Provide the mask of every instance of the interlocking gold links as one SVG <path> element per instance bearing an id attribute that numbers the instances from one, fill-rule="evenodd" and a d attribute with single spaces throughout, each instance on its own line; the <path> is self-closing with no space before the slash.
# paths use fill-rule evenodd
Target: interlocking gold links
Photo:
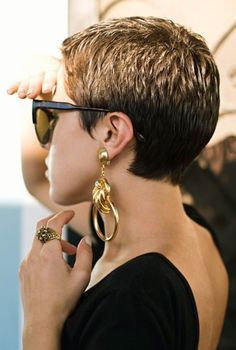
<path id="1" fill-rule="evenodd" d="M 105 166 L 110 164 L 108 153 L 105 148 L 100 148 L 98 157 L 101 165 L 101 174 L 99 179 L 95 182 L 95 186 L 92 193 L 93 199 L 93 217 L 94 227 L 99 238 L 104 241 L 108 241 L 115 237 L 118 229 L 119 217 L 117 209 L 112 202 L 110 196 L 111 189 L 110 185 L 105 177 Z M 114 218 L 114 228 L 111 234 L 106 233 L 102 233 L 98 221 L 98 212 L 105 215 L 110 213 L 112 211 Z"/>

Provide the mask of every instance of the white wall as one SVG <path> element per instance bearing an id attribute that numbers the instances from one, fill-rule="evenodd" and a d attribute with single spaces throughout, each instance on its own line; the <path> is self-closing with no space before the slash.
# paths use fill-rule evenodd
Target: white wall
<path id="1" fill-rule="evenodd" d="M 0 227 L 1 248 L 0 253 L 0 311 L 0 348 L 6 350 L 20 350 L 21 326 L 19 308 L 18 266 L 30 245 L 34 231 L 35 222 L 40 217 L 45 215 L 45 209 L 41 207 L 30 197 L 25 189 L 22 178 L 20 160 L 20 137 L 23 120 L 26 114 L 31 121 L 31 101 L 23 101 L 14 96 L 8 96 L 5 91 L 10 84 L 22 76 L 26 61 L 28 57 L 36 54 L 56 51 L 56 48 L 67 35 L 68 10 L 66 0 L 42 0 L 38 1 L 32 0 L 8 0 L 0 2 L 0 43 L 1 47 L 0 62 L 0 100 L 1 104 L 0 119 Z"/>
<path id="2" fill-rule="evenodd" d="M 67 0 L 62 0 L 58 1 L 54 0 L 42 0 L 38 1 L 32 0 L 9 0 L 0 2 L 0 41 L 1 45 L 0 66 L 0 99 L 1 103 L 0 122 L 0 158 L 1 162 L 0 183 L 0 202 L 21 202 L 27 200 L 28 197 L 23 185 L 20 166 L 20 132 L 23 114 L 31 109 L 29 101 L 20 101 L 15 97 L 7 96 L 6 91 L 9 84 L 15 81 L 18 77 L 22 77 L 22 68 L 28 56 L 40 52 L 46 52 L 56 48 L 67 34 Z"/>

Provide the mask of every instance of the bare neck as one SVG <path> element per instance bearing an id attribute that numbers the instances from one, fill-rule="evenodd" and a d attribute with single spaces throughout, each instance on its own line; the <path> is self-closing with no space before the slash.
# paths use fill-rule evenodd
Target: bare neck
<path id="1" fill-rule="evenodd" d="M 120 219 L 118 231 L 116 237 L 105 244 L 105 248 L 102 260 L 117 262 L 139 255 L 146 252 L 157 251 L 161 247 L 167 246 L 182 232 L 183 228 L 189 225 L 189 221 L 184 211 L 182 203 L 181 194 L 178 186 L 173 186 L 167 183 L 147 180 L 128 174 L 124 175 L 110 181 L 112 189 L 111 196 L 114 203 L 118 210 Z M 111 217 L 105 217 L 105 230 L 110 233 L 112 231 L 114 223 Z"/>

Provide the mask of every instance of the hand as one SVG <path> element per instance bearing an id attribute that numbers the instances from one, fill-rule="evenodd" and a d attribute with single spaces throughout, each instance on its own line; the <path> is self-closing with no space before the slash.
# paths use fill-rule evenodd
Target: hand
<path id="1" fill-rule="evenodd" d="M 11 95 L 17 93 L 19 98 L 25 98 L 27 97 L 31 99 L 38 97 L 36 96 L 44 95 L 53 94 L 55 88 L 57 83 L 57 74 L 61 65 L 61 61 L 57 59 L 50 56 L 38 56 L 37 59 L 34 59 L 33 67 L 30 67 L 29 72 L 31 73 L 27 73 L 25 78 L 20 81 L 14 83 L 8 88 L 7 93 Z"/>
<path id="2" fill-rule="evenodd" d="M 88 236 L 84 238 L 77 248 L 70 244 L 56 239 L 42 244 L 35 235 L 33 242 L 32 248 L 27 257 L 21 264 L 20 269 L 21 294 L 23 302 L 25 329 L 31 329 L 31 334 L 34 334 L 33 329 L 37 333 L 39 328 L 52 329 L 52 331 L 56 329 L 61 329 L 66 319 L 73 309 L 84 291 L 89 282 L 92 265 L 92 252 Z M 42 225 L 47 226 L 61 233 L 62 227 L 71 220 L 74 215 L 74 211 L 64 211 L 57 214 L 53 215 L 38 222 L 37 227 L 37 231 Z M 76 261 L 73 268 L 69 267 L 63 257 L 63 251 L 69 253 L 76 253 Z"/>

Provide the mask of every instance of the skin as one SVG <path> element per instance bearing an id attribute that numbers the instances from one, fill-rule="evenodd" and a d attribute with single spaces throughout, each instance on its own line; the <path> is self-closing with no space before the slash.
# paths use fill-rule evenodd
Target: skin
<path id="1" fill-rule="evenodd" d="M 24 181 L 27 189 L 31 195 L 53 212 L 57 212 L 66 209 L 74 210 L 75 215 L 70 222 L 70 226 L 81 235 L 91 234 L 89 222 L 89 216 L 91 204 L 90 201 L 64 207 L 53 201 L 49 194 L 49 184 L 48 179 L 44 176 L 47 169 L 45 162 L 48 154 L 48 150 L 40 146 L 35 136 L 34 130 L 32 126 L 31 119 L 26 115 L 25 127 L 22 136 L 22 169 Z M 55 58 L 36 55 L 38 56 L 33 60 L 37 62 L 37 71 L 34 73 L 34 68 L 30 64 L 30 71 L 26 74 L 27 78 L 12 85 L 8 90 L 9 94 L 17 93 L 18 97 L 22 99 L 27 98 L 52 99 L 52 95 L 55 90 L 57 83 L 57 77 L 61 62 Z M 231 115 L 220 118 L 215 133 L 207 146 L 213 146 L 226 137 L 236 135 L 234 116 Z M 209 147 L 207 152 L 211 152 L 211 148 Z"/>
<path id="2" fill-rule="evenodd" d="M 41 147 L 36 138 L 34 129 L 29 115 L 26 115 L 23 124 L 24 126 L 22 134 L 21 146 L 22 160 L 22 171 L 25 184 L 28 192 L 42 204 L 53 212 L 58 212 L 64 210 L 72 210 L 76 213 L 70 222 L 70 226 L 76 230 L 81 235 L 90 235 L 89 216 L 91 204 L 90 202 L 85 202 L 67 207 L 55 203 L 49 195 L 49 183 L 45 173 L 47 167 L 45 162 L 48 154 L 48 150 Z M 18 97 L 22 99 L 27 98 L 32 99 L 34 98 L 51 100 L 56 87 L 58 71 L 60 66 L 60 61 L 54 58 L 37 55 L 34 60 L 34 64 L 38 67 L 36 72 L 30 63 L 29 73 L 26 73 L 27 78 L 14 84 L 9 87 L 8 92 L 9 95 L 16 93 Z"/>
<path id="3" fill-rule="evenodd" d="M 57 240 L 50 241 L 43 245 L 35 236 L 31 250 L 28 255 L 21 264 L 20 269 L 21 292 L 24 314 L 23 349 L 46 349 L 55 350 L 60 348 L 59 340 L 64 321 L 70 312 L 74 308 L 77 301 L 83 292 L 89 281 L 92 264 L 92 257 L 91 242 L 88 237 L 84 238 L 80 243 L 77 249 L 68 243 Z M 46 225 L 61 233 L 62 228 L 74 215 L 74 211 L 65 211 L 40 220 L 37 224 L 36 229 L 39 229 L 42 225 Z M 76 254 L 76 261 L 74 267 L 70 268 L 63 258 L 62 252 L 66 252 L 70 254 Z M 56 317 L 52 318 L 53 313 Z"/>
<path id="4" fill-rule="evenodd" d="M 194 294 L 200 321 L 200 335 L 199 350 L 215 349 L 220 335 L 226 306 L 228 286 L 227 276 L 223 263 L 208 231 L 198 225 L 187 217 L 183 209 L 181 194 L 178 186 L 173 186 L 169 183 L 142 179 L 131 174 L 126 171 L 134 156 L 132 147 L 134 143 L 133 128 L 128 116 L 119 112 L 109 113 L 93 128 L 93 138 L 80 126 L 78 112 L 69 112 L 60 114 L 51 142 L 45 146 L 48 153 L 48 176 L 51 199 L 62 205 L 66 205 L 90 201 L 93 186 L 101 171 L 97 158 L 99 148 L 103 147 L 107 149 L 111 163 L 104 172 L 112 187 L 112 199 L 118 209 L 120 220 L 117 236 L 105 244 L 104 254 L 91 272 L 91 251 L 83 241 L 77 251 L 77 262 L 74 269 L 70 270 L 62 258 L 62 244 L 55 240 L 42 245 L 36 238 L 29 256 L 21 264 L 20 274 L 25 320 L 24 334 L 23 338 L 24 350 L 59 349 L 59 338 L 64 321 L 84 290 L 89 289 L 114 269 L 131 259 L 147 252 L 158 252 L 163 254 L 178 268 L 188 281 Z M 60 232 L 62 226 L 70 221 L 73 215 L 71 211 L 65 211 L 49 219 L 43 219 L 38 225 L 46 224 Z M 60 68 L 57 83 L 57 88 L 52 100 L 72 102 L 65 92 L 63 67 Z M 113 227 L 113 220 L 109 215 L 105 220 L 105 231 L 110 232 Z M 46 286 L 46 296 L 54 296 L 46 299 L 42 298 Z M 139 207 L 136 203 L 143 203 Z"/>

